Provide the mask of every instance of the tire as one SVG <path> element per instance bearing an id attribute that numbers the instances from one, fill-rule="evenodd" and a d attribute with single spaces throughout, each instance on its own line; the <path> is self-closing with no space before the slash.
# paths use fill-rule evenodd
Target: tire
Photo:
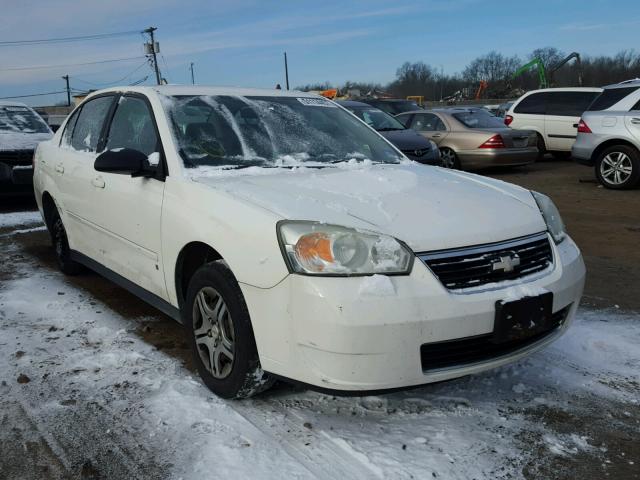
<path id="1" fill-rule="evenodd" d="M 215 394 L 224 398 L 248 398 L 270 388 L 275 380 L 261 369 L 248 309 L 238 283 L 232 273 L 223 261 L 216 261 L 204 265 L 197 270 L 190 281 L 182 314 L 187 339 L 193 353 L 194 362 L 205 385 Z"/>
<path id="2" fill-rule="evenodd" d="M 84 268 L 81 264 L 71 259 L 70 249 L 66 232 L 64 225 L 57 211 L 52 215 L 51 222 L 51 227 L 50 232 L 55 253 L 56 260 L 59 268 L 65 275 L 73 276 L 82 272 Z"/>
<path id="3" fill-rule="evenodd" d="M 595 162 L 595 173 L 600 183 L 606 188 L 619 190 L 635 188 L 640 182 L 640 152 L 632 147 L 625 145 L 616 145 L 606 149 L 600 153 Z"/>
<path id="4" fill-rule="evenodd" d="M 541 134 L 537 133 L 537 141 L 538 155 L 538 159 L 543 159 L 545 155 L 547 152 L 546 145 L 544 139 Z"/>
<path id="5" fill-rule="evenodd" d="M 441 160 L 443 167 L 447 168 L 456 169 L 461 169 L 461 165 L 459 159 L 456 154 L 452 149 L 447 147 L 442 147 L 444 148 L 440 148 Z"/>

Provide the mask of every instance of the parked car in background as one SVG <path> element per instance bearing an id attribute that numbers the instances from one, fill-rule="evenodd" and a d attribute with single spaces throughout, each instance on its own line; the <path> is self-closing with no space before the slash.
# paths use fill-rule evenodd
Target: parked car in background
<path id="1" fill-rule="evenodd" d="M 537 143 L 541 156 L 548 152 L 559 158 L 565 158 L 569 156 L 577 134 L 577 125 L 581 115 L 600 93 L 603 89 L 599 88 L 577 87 L 573 88 L 552 88 L 530 91 L 515 101 L 508 111 L 503 122 L 508 126 L 515 129 L 526 129 L 536 131 L 538 139 Z"/>
<path id="2" fill-rule="evenodd" d="M 391 115 L 396 115 L 400 113 L 422 109 L 414 100 L 396 99 L 385 99 L 364 98 L 357 100 L 377 108 Z"/>
<path id="3" fill-rule="evenodd" d="M 441 166 L 440 153 L 436 144 L 413 130 L 407 128 L 395 118 L 391 116 L 383 111 L 365 103 L 353 101 L 336 101 L 340 106 L 344 107 L 377 131 L 388 140 L 392 143 L 409 158 L 421 163 Z"/>
<path id="4" fill-rule="evenodd" d="M 584 287 L 585 267 L 578 247 L 566 233 L 558 211 L 548 197 L 505 182 L 414 164 L 371 128 L 326 98 L 302 92 L 189 86 L 117 87 L 89 94 L 50 141 L 42 142 L 36 150 L 34 188 L 39 208 L 51 234 L 59 267 L 67 274 L 78 273 L 83 265 L 94 269 L 183 323 L 196 367 L 209 389 L 223 397 L 246 397 L 268 388 L 276 378 L 292 379 L 324 390 L 361 392 L 408 387 L 468 375 L 516 361 L 544 347 L 566 332 L 575 314 Z"/>
<path id="5" fill-rule="evenodd" d="M 605 87 L 603 91 L 590 106 L 579 121 L 577 139 L 572 149 L 572 154 L 575 160 L 586 165 L 595 167 L 596 176 L 603 186 L 613 189 L 628 189 L 640 185 L 640 80 L 633 80 Z"/>
<path id="6" fill-rule="evenodd" d="M 13 102 L 0 102 L 0 194 L 31 193 L 33 172 L 32 163 L 34 151 L 39 142 L 50 139 L 53 133 L 44 120 L 32 109 L 24 104 Z"/>
<path id="7" fill-rule="evenodd" d="M 475 170 L 495 166 L 518 166 L 534 163 L 538 155 L 535 132 L 526 130 L 516 130 L 506 127 L 500 118 L 494 116 L 482 108 L 473 108 L 456 107 L 452 108 L 415 111 L 396 115 L 397 119 L 406 126 L 415 130 L 438 145 L 443 165 L 450 168 Z"/>

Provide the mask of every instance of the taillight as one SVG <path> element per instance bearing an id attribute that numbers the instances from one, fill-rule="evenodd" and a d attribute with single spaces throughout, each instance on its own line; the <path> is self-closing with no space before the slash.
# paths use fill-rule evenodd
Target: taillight
<path id="1" fill-rule="evenodd" d="M 479 148 L 505 148 L 505 145 L 502 136 L 498 134 L 493 136 L 481 145 L 480 144 Z"/>
<path id="2" fill-rule="evenodd" d="M 593 132 L 591 130 L 584 120 L 580 119 L 579 124 L 578 122 L 578 127 L 577 129 L 578 133 L 585 133 L 589 134 Z"/>
<path id="3" fill-rule="evenodd" d="M 513 122 L 513 117 L 510 115 L 506 115 L 504 119 L 504 123 L 507 127 L 508 126 Z"/>

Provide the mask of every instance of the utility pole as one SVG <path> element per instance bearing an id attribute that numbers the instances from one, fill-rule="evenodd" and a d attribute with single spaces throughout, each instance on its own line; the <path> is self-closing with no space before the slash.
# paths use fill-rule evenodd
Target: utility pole
<path id="1" fill-rule="evenodd" d="M 66 75 L 62 77 L 66 82 L 67 102 L 67 106 L 71 106 L 71 96 L 70 92 L 69 75 Z"/>
<path id="2" fill-rule="evenodd" d="M 155 42 L 154 33 L 157 29 L 156 27 L 150 27 L 143 31 L 150 35 L 150 42 L 149 47 L 146 52 L 147 54 L 152 56 L 156 78 L 158 86 L 162 84 L 160 72 L 157 59 L 157 54 L 159 49 Z"/>
<path id="3" fill-rule="evenodd" d="M 194 72 L 194 63 L 192 62 L 191 61 L 190 66 L 191 76 L 192 84 L 195 85 Z"/>
<path id="4" fill-rule="evenodd" d="M 287 54 L 288 53 L 284 52 L 284 57 L 285 73 L 286 85 L 286 89 L 289 90 L 289 76 L 288 71 Z"/>

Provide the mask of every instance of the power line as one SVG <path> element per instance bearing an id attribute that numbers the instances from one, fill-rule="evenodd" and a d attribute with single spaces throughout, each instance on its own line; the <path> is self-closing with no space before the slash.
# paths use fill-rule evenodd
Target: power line
<path id="1" fill-rule="evenodd" d="M 126 36 L 135 34 L 139 34 L 142 30 L 134 30 L 130 31 L 99 34 L 69 37 L 61 37 L 44 39 L 24 40 L 0 41 L 0 47 L 12 46 L 35 45 L 51 43 L 63 43 L 90 40 L 97 40 L 122 36 Z"/>
<path id="2" fill-rule="evenodd" d="M 0 69 L 0 71 L 17 71 L 30 70 L 47 69 L 62 68 L 78 66 L 91 65 L 107 63 L 112 63 L 116 62 L 127 61 L 144 58 L 145 57 L 139 56 L 134 56 L 136 57 L 131 57 L 115 59 L 109 59 L 97 61 L 79 63 L 69 64 L 51 65 L 31 66 L 9 67 L 4 67 Z"/>
<path id="3" fill-rule="evenodd" d="M 42 93 L 23 95 L 14 96 L 0 97 L 0 100 L 7 99 L 25 98 L 30 97 L 42 96 L 51 95 L 55 94 L 66 93 L 66 90 L 61 91 Z"/>
<path id="4" fill-rule="evenodd" d="M 71 77 L 76 81 L 90 85 L 96 87 L 103 87 L 119 83 L 125 80 L 131 76 L 143 67 L 148 65 L 147 60 L 123 77 L 115 81 L 107 82 L 96 83 L 84 80 L 76 77 Z"/>

